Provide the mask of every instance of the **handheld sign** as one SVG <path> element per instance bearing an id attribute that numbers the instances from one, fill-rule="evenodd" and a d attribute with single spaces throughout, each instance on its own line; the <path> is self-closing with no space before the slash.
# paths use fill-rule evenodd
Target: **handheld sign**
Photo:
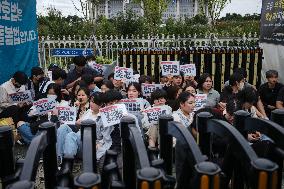
<path id="1" fill-rule="evenodd" d="M 44 115 L 47 114 L 47 113 L 52 111 L 56 108 L 57 102 L 54 98 L 44 98 L 34 102 L 33 105 L 34 105 L 36 109 L 38 114 L 40 115 Z"/>
<path id="2" fill-rule="evenodd" d="M 165 86 L 162 84 L 150 84 L 142 83 L 142 95 L 146 97 L 150 96 L 153 91 L 157 89 L 161 89 Z"/>
<path id="3" fill-rule="evenodd" d="M 9 94 L 10 97 L 13 103 L 26 102 L 32 102 L 32 100 L 33 102 L 31 93 L 28 89 L 27 91 L 14 93 L 13 94 Z"/>
<path id="4" fill-rule="evenodd" d="M 90 61 L 89 63 L 88 61 L 88 65 L 93 69 L 99 72 L 101 76 L 102 74 L 103 76 L 103 74 L 106 69 L 106 67 L 100 64 L 98 64 L 94 61 Z"/>
<path id="5" fill-rule="evenodd" d="M 114 75 L 114 79 L 119 80 L 130 80 L 133 76 L 133 69 L 131 68 L 119 67 L 115 67 Z"/>
<path id="6" fill-rule="evenodd" d="M 195 97 L 195 111 L 196 111 L 204 107 L 205 107 L 207 98 L 207 94 L 196 94 Z"/>
<path id="7" fill-rule="evenodd" d="M 180 72 L 183 72 L 184 76 L 196 76 L 196 68 L 195 64 L 187 64 L 183 65 L 180 65 Z"/>
<path id="8" fill-rule="evenodd" d="M 144 123 L 146 127 L 153 126 L 151 125 L 158 124 L 158 120 L 160 115 L 164 115 L 169 114 L 171 113 L 169 109 L 170 108 L 166 108 L 168 107 L 164 105 L 163 106 L 159 106 L 153 107 L 148 108 L 143 111 L 144 118 L 142 118 L 146 121 Z"/>
<path id="9" fill-rule="evenodd" d="M 143 110 L 143 99 L 139 98 L 135 98 L 137 99 L 122 99 L 121 98 L 120 103 L 125 104 L 127 111 L 132 112 L 138 112 L 142 110 Z"/>
<path id="10" fill-rule="evenodd" d="M 165 76 L 172 75 L 172 76 L 176 75 L 180 75 L 180 65 L 179 61 L 161 61 L 160 65 L 161 64 L 162 75 Z"/>
<path id="11" fill-rule="evenodd" d="M 58 110 L 58 118 L 61 123 L 63 123 L 71 125 L 75 125 L 76 119 L 77 114 L 76 107 L 59 107 L 55 108 Z"/>
<path id="12" fill-rule="evenodd" d="M 130 79 L 125 81 L 126 86 L 128 86 L 130 83 L 135 82 L 139 83 L 140 74 L 139 76 L 139 74 L 134 74 L 136 75 L 133 75 Z"/>
<path id="13" fill-rule="evenodd" d="M 114 104 L 116 105 L 112 105 L 99 109 L 104 127 L 107 127 L 115 125 L 120 123 L 121 118 L 125 115 L 127 115 L 127 110 L 125 105 L 123 104 Z"/>

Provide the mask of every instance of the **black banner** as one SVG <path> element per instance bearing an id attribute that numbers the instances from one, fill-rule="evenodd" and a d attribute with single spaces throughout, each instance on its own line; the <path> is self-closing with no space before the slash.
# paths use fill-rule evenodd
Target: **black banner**
<path id="1" fill-rule="evenodd" d="M 124 49 L 119 52 L 119 66 L 130 67 L 135 70 L 139 71 L 140 75 L 148 75 L 153 77 L 156 82 L 159 82 L 161 72 L 160 65 L 160 61 L 180 61 L 180 65 L 192 63 L 196 66 L 197 79 L 203 73 L 210 73 L 214 82 L 214 88 L 219 91 L 223 88 L 225 81 L 227 81 L 235 68 L 239 67 L 245 68 L 248 74 L 247 81 L 252 84 L 258 87 L 261 81 L 262 56 L 263 50 L 257 47 L 253 48 L 239 47 L 214 47 L 210 48 L 194 47 L 189 48 L 169 49 L 143 49 L 145 48 L 138 49 Z"/>
<path id="2" fill-rule="evenodd" d="M 284 16 L 283 12 L 284 8 L 284 1 L 282 0 L 262 0 L 262 5 L 261 26 L 261 31 L 260 42 L 270 43 L 284 45 Z"/>

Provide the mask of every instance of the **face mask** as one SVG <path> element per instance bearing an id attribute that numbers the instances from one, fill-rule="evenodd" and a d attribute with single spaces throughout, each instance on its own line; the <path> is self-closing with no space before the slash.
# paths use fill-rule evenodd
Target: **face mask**
<path id="1" fill-rule="evenodd" d="M 57 99 L 57 95 L 47 95 L 47 98 L 53 99 Z"/>
<path id="2" fill-rule="evenodd" d="M 242 90 L 244 87 L 244 82 L 241 82 L 239 86 L 239 90 Z"/>

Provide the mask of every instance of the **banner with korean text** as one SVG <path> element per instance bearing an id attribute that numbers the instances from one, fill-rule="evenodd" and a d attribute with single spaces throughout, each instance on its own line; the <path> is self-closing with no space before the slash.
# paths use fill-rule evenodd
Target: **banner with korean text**
<path id="1" fill-rule="evenodd" d="M 37 32 L 36 9 L 36 0 L 0 0 L 0 68 L 0 84 L 6 81 L 12 76 L 15 71 L 24 71 L 29 76 L 32 67 L 38 65 L 38 37 Z"/>

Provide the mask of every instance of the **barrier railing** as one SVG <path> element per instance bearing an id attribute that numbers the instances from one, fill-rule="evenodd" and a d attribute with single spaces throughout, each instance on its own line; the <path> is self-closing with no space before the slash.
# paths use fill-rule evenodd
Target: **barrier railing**
<path id="1" fill-rule="evenodd" d="M 176 146 L 176 161 L 181 160 L 179 163 L 183 165 L 182 174 L 181 172 L 182 178 L 177 176 L 177 186 L 179 189 L 181 184 L 183 188 L 197 188 L 218 189 L 220 183 L 219 176 L 221 169 L 215 164 L 210 162 L 206 162 L 207 158 L 206 156 L 203 156 L 200 150 L 193 137 L 187 129 L 181 124 L 177 122 L 171 121 L 174 119 L 170 116 L 160 116 L 159 121 L 160 147 L 160 157 L 164 160 L 165 164 L 164 168 L 167 175 L 172 175 L 173 153 L 173 137 L 175 137 L 177 141 Z M 178 154 L 182 158 L 178 159 Z M 176 169 L 177 173 L 178 174 L 178 169 Z"/>

